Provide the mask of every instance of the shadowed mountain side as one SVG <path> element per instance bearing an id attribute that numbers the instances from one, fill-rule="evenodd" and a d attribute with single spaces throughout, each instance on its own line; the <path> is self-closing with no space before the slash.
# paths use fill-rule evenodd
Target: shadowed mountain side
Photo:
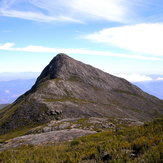
<path id="1" fill-rule="evenodd" d="M 48 122 L 50 120 L 66 118 L 85 117 L 116 117 L 137 119 L 143 121 L 150 120 L 163 114 L 163 102 L 155 97 L 148 94 L 124 79 L 116 77 L 91 66 L 75 60 L 64 54 L 58 54 L 45 68 L 37 80 L 33 88 L 21 96 L 11 105 L 0 111 L 0 126 L 1 124 L 0 132 L 3 133 L 9 130 L 25 126 L 31 126 Z"/>

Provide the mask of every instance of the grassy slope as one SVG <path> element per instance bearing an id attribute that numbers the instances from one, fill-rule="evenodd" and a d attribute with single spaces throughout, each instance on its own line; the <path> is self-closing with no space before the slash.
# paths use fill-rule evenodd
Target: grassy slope
<path id="1" fill-rule="evenodd" d="M 63 143 L 49 146 L 31 146 L 33 145 L 23 146 L 15 149 L 11 149 L 0 153 L 0 161 L 5 162 L 11 163 L 18 162 L 16 163 L 26 162 L 35 163 L 39 162 L 44 163 L 74 163 L 78 162 L 87 163 L 96 162 L 98 163 L 106 161 L 107 162 L 141 162 L 141 161 L 153 163 L 159 162 L 163 162 L 163 119 L 158 119 L 150 123 L 143 125 L 145 126 L 129 127 L 121 129 L 120 128 L 114 131 L 106 131 L 92 135 L 82 137 L 70 142 Z"/>

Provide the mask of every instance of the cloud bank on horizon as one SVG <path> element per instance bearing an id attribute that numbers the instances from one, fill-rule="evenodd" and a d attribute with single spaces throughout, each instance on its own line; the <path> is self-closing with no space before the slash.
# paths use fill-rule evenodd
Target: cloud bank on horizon
<path id="1" fill-rule="evenodd" d="M 150 61 L 153 61 L 153 65 L 158 73 L 162 67 L 161 62 L 163 59 L 163 48 L 162 44 L 163 40 L 163 2 L 160 0 L 102 0 L 57 0 L 53 1 L 49 0 L 1 0 L 0 7 L 0 18 L 2 18 L 2 23 L 4 23 L 0 29 L 2 36 L 0 44 L 0 53 L 6 52 L 8 56 L 11 51 L 15 56 L 17 52 L 23 52 L 32 54 L 34 56 L 35 53 L 39 53 L 41 58 L 42 53 L 56 53 L 63 52 L 69 54 L 84 55 L 95 55 L 94 60 L 99 60 L 98 56 L 107 56 L 112 58 L 115 57 L 118 59 L 126 59 L 127 63 L 132 59 L 136 59 L 134 60 L 136 66 L 136 60 L 144 60 L 149 61 L 151 64 L 145 63 L 144 65 L 150 68 L 152 64 Z M 30 37 L 26 40 L 20 41 L 19 37 L 24 36 L 24 30 Z M 59 34 L 65 35 L 66 41 L 61 40 Z M 13 28 L 7 24 L 7 20 L 13 22 Z M 126 68 L 131 69 L 128 64 L 125 64 Z M 55 42 L 56 45 L 48 44 L 50 42 Z M 56 44 L 56 40 L 60 40 L 60 44 Z M 19 33 L 15 33 L 17 27 Z M 44 29 L 37 34 L 39 32 L 39 28 Z M 53 27 L 55 30 L 50 31 Z M 43 24 L 47 24 L 45 28 Z M 10 34 L 6 34 L 8 30 Z M 44 40 L 42 44 L 40 40 Z M 22 24 L 25 22 L 26 26 Z M 38 36 L 40 33 L 42 37 Z M 65 45 L 68 44 L 69 48 Z M 56 36 L 53 38 L 50 36 Z M 35 33 L 33 30 L 34 27 Z"/>
<path id="2" fill-rule="evenodd" d="M 131 82 L 150 82 L 159 81 L 163 81 L 163 77 L 161 74 L 159 77 L 159 75 L 156 77 L 152 77 L 152 75 L 148 75 L 138 74 L 127 74 L 123 73 L 125 74 L 114 74 L 117 76 L 125 79 Z"/>

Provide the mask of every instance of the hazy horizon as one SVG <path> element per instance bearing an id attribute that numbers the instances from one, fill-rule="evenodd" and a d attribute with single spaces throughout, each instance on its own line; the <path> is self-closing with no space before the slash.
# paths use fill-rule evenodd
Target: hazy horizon
<path id="1" fill-rule="evenodd" d="M 113 75 L 124 78 L 125 79 L 131 82 L 136 82 L 153 81 L 159 81 L 163 80 L 163 74 L 144 74 L 128 73 L 113 73 L 115 74 L 111 74 Z M 40 75 L 41 71 L 39 72 L 0 72 L 0 81 L 8 81 L 20 79 L 24 80 L 25 79 L 35 79 Z"/>
<path id="2" fill-rule="evenodd" d="M 27 1 L 29 0 L 2 0 L 0 4 L 0 33 L 1 37 L 0 46 L 0 72 L 26 72 L 30 71 L 35 72 L 41 72 L 44 67 L 48 64 L 51 59 L 59 53 L 64 53 L 76 59 L 101 69 L 106 72 L 113 74 L 141 74 L 145 75 L 150 74 L 162 74 L 163 64 L 163 50 L 162 46 L 163 38 L 163 6 L 163 2 L 160 0 L 152 1 L 154 0 L 135 0 L 131 1 L 127 0 L 89 0 L 85 1 L 81 0 L 76 0 L 62 1 L 58 0 L 54 1 L 33 0 Z"/>
<path id="3" fill-rule="evenodd" d="M 1 38 L 0 45 L 0 81 L 21 80 L 36 79 L 47 64 L 59 53 L 64 53 L 75 59 L 91 65 L 108 73 L 124 78 L 133 83 L 136 82 L 143 82 L 158 83 L 163 81 L 163 48 L 162 44 L 163 40 L 163 2 L 160 0 L 135 0 L 131 1 L 127 0 L 63 0 L 48 1 L 38 0 L 21 0 L 2 0 L 0 4 L 0 34 Z"/>
<path id="4" fill-rule="evenodd" d="M 15 101 L 19 96 L 23 94 L 31 88 L 35 82 L 37 78 L 40 74 L 40 72 L 21 72 L 13 73 L 15 72 L 9 73 L 0 73 L 0 104 L 11 103 Z M 150 75 L 130 74 L 114 74 L 114 75 L 125 78 L 127 80 L 131 82 L 140 88 L 144 91 L 148 93 L 161 99 L 163 99 L 163 91 L 162 93 L 163 87 L 163 75 Z"/>

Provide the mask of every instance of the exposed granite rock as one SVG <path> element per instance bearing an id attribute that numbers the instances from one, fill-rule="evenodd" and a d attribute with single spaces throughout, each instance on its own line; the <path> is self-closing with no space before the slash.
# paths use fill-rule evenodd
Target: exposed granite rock
<path id="1" fill-rule="evenodd" d="M 163 114 L 163 102 L 155 97 L 148 94 L 124 79 L 111 75 L 91 66 L 75 60 L 64 54 L 60 54 L 55 57 L 52 60 L 45 68 L 37 80 L 34 86 L 27 92 L 16 100 L 12 105 L 0 112 L 0 133 L 4 133 L 14 129 L 33 124 L 43 124 L 51 121 L 52 120 L 58 120 L 66 118 L 100 117 L 108 117 L 127 118 L 144 121 L 150 120 Z"/>
<path id="2" fill-rule="evenodd" d="M 101 131 L 109 130 L 112 131 L 118 130 L 120 125 L 122 130 L 122 127 L 130 126 L 140 125 L 144 124 L 140 122 L 135 120 L 129 119 L 123 119 L 105 118 L 92 117 L 88 118 L 71 118 L 59 120 L 53 120 L 46 124 L 33 128 L 26 133 L 25 135 L 16 137 L 12 139 L 4 141 L 0 144 L 0 150 L 5 150 L 10 148 L 14 148 L 23 145 L 31 144 L 32 145 L 49 145 L 55 143 L 66 141 L 69 141 L 81 136 L 87 135 L 88 134 L 92 134 Z M 101 155 L 105 156 L 105 153 Z"/>
<path id="3" fill-rule="evenodd" d="M 115 130 L 119 125 L 128 126 L 134 126 L 141 125 L 145 124 L 141 122 L 136 120 L 130 119 L 120 119 L 104 118 L 93 117 L 89 118 L 75 118 L 58 120 L 54 120 L 50 122 L 45 125 L 45 124 L 42 126 L 36 127 L 30 130 L 27 134 L 45 133 L 46 132 L 62 130 L 71 129 L 78 129 L 94 131 L 98 131 L 111 130 Z"/>
<path id="4" fill-rule="evenodd" d="M 93 131 L 77 129 L 72 129 L 70 130 L 66 130 L 54 131 L 38 134 L 32 134 L 19 137 L 17 137 L 7 142 L 9 143 L 3 144 L 0 147 L 0 149 L 1 151 L 6 149 L 18 147 L 18 146 L 30 144 L 31 145 L 46 145 L 65 141 L 69 141 L 74 139 L 78 137 L 90 134 L 93 134 L 97 132 Z"/>

